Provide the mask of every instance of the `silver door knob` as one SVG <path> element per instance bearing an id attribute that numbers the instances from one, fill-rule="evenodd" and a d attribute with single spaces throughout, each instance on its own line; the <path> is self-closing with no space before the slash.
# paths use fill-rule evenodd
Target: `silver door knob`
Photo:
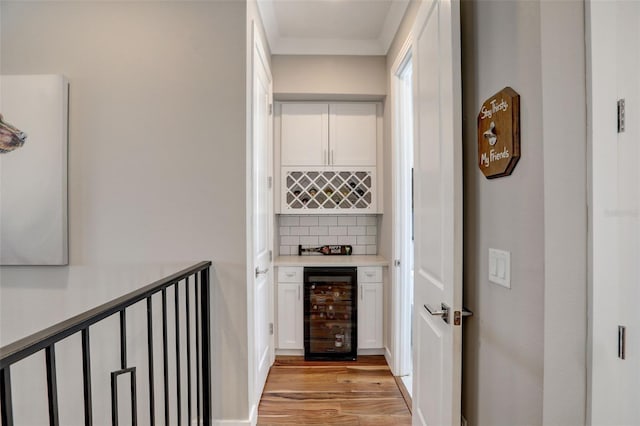
<path id="1" fill-rule="evenodd" d="M 260 274 L 266 274 L 269 270 L 269 268 L 265 268 L 264 270 L 260 270 L 259 267 L 256 267 L 255 272 L 256 279 Z"/>
<path id="2" fill-rule="evenodd" d="M 441 308 L 440 310 L 436 310 L 432 308 L 426 304 L 424 304 L 424 307 L 430 315 L 436 316 L 440 316 L 444 322 L 448 324 L 449 322 L 449 312 L 450 308 L 445 304 L 441 302 Z"/>

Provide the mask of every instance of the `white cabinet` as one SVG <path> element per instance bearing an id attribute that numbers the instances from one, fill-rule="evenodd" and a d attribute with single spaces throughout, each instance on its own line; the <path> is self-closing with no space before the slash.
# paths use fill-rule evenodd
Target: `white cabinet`
<path id="1" fill-rule="evenodd" d="M 376 166 L 377 154 L 377 134 L 376 103 L 338 103 L 329 105 L 329 142 L 330 166 Z"/>
<path id="2" fill-rule="evenodd" d="M 328 157 L 328 123 L 329 105 L 320 103 L 282 103 L 281 108 L 281 134 L 280 138 L 281 160 L 281 166 L 311 166 L 326 165 Z"/>
<path id="3" fill-rule="evenodd" d="M 281 108 L 281 127 L 280 132 L 281 166 L 376 166 L 378 129 L 377 128 L 377 103 L 282 103 Z"/>
<path id="4" fill-rule="evenodd" d="M 383 296 L 382 267 L 359 267 L 358 270 L 358 339 L 358 349 L 376 349 L 383 348 Z"/>
<path id="5" fill-rule="evenodd" d="M 276 132 L 280 139 L 278 177 L 279 175 L 280 208 L 278 212 L 299 214 L 336 213 L 380 213 L 381 200 L 378 195 L 381 179 L 377 166 L 378 147 L 381 131 L 378 115 L 379 104 L 371 102 L 316 103 L 312 102 L 286 102 L 279 105 L 279 125 Z"/>
<path id="6" fill-rule="evenodd" d="M 277 349 L 304 349 L 303 332 L 303 326 L 304 322 L 303 313 L 303 267 L 278 267 L 277 302 Z"/>

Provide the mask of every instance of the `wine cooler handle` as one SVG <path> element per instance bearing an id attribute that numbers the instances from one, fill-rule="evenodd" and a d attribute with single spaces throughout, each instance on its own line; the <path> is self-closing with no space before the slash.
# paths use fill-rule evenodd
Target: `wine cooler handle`
<path id="1" fill-rule="evenodd" d="M 330 164 L 329 163 L 328 151 L 326 149 L 324 150 L 323 151 L 323 159 L 326 165 Z"/>
<path id="2" fill-rule="evenodd" d="M 331 153 L 331 164 L 334 165 L 334 151 L 332 148 Z"/>

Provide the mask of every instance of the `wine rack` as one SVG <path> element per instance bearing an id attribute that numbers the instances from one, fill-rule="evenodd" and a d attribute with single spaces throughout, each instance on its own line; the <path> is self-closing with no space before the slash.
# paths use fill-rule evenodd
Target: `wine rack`
<path id="1" fill-rule="evenodd" d="M 286 211 L 299 213 L 307 210 L 315 212 L 325 210 L 339 211 L 366 212 L 375 211 L 375 171 L 371 168 L 363 170 L 306 170 L 284 169 L 282 179 L 283 183 L 282 206 L 283 212 Z"/>

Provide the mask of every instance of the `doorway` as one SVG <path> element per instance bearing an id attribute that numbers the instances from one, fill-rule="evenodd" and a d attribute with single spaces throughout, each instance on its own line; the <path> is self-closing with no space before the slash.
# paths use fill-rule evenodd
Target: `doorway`
<path id="1" fill-rule="evenodd" d="M 410 41 L 407 42 L 399 54 L 392 70 L 393 80 L 393 109 L 394 171 L 393 175 L 394 185 L 394 267 L 393 271 L 395 310 L 394 319 L 395 351 L 394 374 L 400 377 L 410 396 L 412 392 L 412 325 L 413 303 L 413 154 L 414 147 L 413 138 L 413 66 Z"/>

